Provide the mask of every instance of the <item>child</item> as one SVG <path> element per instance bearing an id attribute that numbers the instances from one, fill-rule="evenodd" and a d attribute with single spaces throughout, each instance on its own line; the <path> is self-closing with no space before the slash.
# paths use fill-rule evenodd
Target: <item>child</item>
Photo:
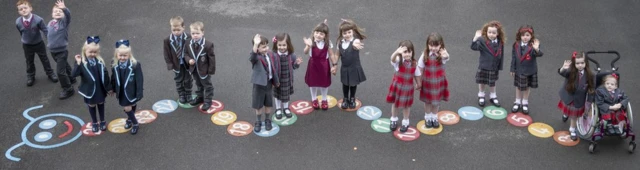
<path id="1" fill-rule="evenodd" d="M 558 108 L 563 112 L 563 121 L 570 117 L 571 119 L 569 131 L 570 131 L 570 136 L 573 141 L 577 140 L 577 136 L 575 130 L 577 118 L 583 115 L 587 101 L 593 101 L 594 85 L 595 84 L 593 75 L 590 70 L 589 65 L 583 53 L 573 52 L 571 60 L 565 60 L 563 66 L 557 71 L 561 76 L 565 78 L 564 84 L 560 90 L 559 93 L 561 99 L 558 104 Z"/>
<path id="2" fill-rule="evenodd" d="M 418 62 L 418 67 L 420 71 L 424 70 L 422 74 L 421 81 L 420 100 L 424 102 L 425 114 L 424 118 L 425 120 L 425 128 L 436 128 L 440 126 L 436 113 L 438 113 L 440 101 L 448 101 L 449 97 L 448 84 L 446 77 L 444 64 L 450 59 L 448 53 L 445 48 L 443 37 L 437 33 L 432 33 L 428 36 L 426 47 Z M 427 55 L 425 59 L 425 53 Z"/>
<path id="3" fill-rule="evenodd" d="M 596 98 L 595 100 L 602 118 L 605 121 L 607 130 L 609 134 L 616 134 L 624 136 L 623 129 L 625 125 L 626 115 L 625 111 L 628 104 L 629 100 L 627 95 L 625 95 L 624 91 L 618 88 L 618 75 L 614 73 L 613 74 L 605 76 L 603 80 L 603 86 L 597 88 L 596 93 Z"/>
<path id="4" fill-rule="evenodd" d="M 275 106 L 276 110 L 275 113 L 277 119 L 281 119 L 283 111 L 287 118 L 291 118 L 292 114 L 288 106 L 289 106 L 290 96 L 294 93 L 293 86 L 293 80 L 294 76 L 293 71 L 298 68 L 302 62 L 302 59 L 297 57 L 294 53 L 294 48 L 291 43 L 291 39 L 288 33 L 281 33 L 276 35 L 273 39 L 273 46 L 272 48 L 273 52 L 278 54 L 278 57 L 274 57 L 274 65 L 275 73 L 279 79 L 280 86 L 274 89 Z"/>
<path id="5" fill-rule="evenodd" d="M 272 129 L 271 121 L 269 116 L 270 110 L 273 104 L 272 97 L 272 86 L 278 87 L 280 82 L 274 68 L 276 64 L 275 62 L 275 58 L 272 53 L 268 53 L 268 40 L 258 34 L 256 34 L 252 41 L 253 45 L 249 60 L 251 62 L 253 71 L 251 81 L 253 83 L 252 102 L 252 108 L 254 108 L 256 113 L 257 119 L 255 123 L 254 130 L 256 133 L 261 131 L 262 122 L 261 119 L 262 114 L 265 114 L 265 118 L 264 122 L 265 128 L 268 131 Z"/>
<path id="6" fill-rule="evenodd" d="M 48 47 L 51 54 L 57 64 L 56 72 L 61 86 L 63 90 L 60 93 L 58 98 L 62 100 L 68 98 L 74 94 L 74 90 L 72 84 L 74 84 L 76 81 L 74 77 L 70 77 L 71 72 L 71 68 L 67 62 L 68 54 L 67 48 L 68 42 L 68 27 L 70 23 L 71 19 L 70 12 L 62 0 L 58 0 L 53 8 L 52 16 L 53 20 L 51 20 L 47 26 L 48 34 L 47 32 Z"/>
<path id="7" fill-rule="evenodd" d="M 392 103 L 391 114 L 391 122 L 390 127 L 391 131 L 395 131 L 397 128 L 397 123 L 398 119 L 396 111 L 398 109 L 403 109 L 403 116 L 402 125 L 399 132 L 406 132 L 410 124 L 409 120 L 410 114 L 410 108 L 413 102 L 414 90 L 419 87 L 419 77 L 421 74 L 420 70 L 416 69 L 416 62 L 414 56 L 414 47 L 411 41 L 407 40 L 404 40 L 400 42 L 398 49 L 391 55 L 390 63 L 394 67 L 395 73 L 392 82 L 389 88 L 389 92 L 386 99 L 387 103 Z M 402 62 L 399 60 L 402 59 Z"/>
<path id="8" fill-rule="evenodd" d="M 193 105 L 197 105 L 204 102 L 201 110 L 205 111 L 209 109 L 211 106 L 214 93 L 214 88 L 210 77 L 215 74 L 215 70 L 216 62 L 215 64 L 214 44 L 204 38 L 204 26 L 202 22 L 198 21 L 190 25 L 191 39 L 189 46 L 186 50 L 185 60 L 189 62 L 189 71 L 196 83 L 198 90 L 196 91 L 197 97 L 189 104 Z"/>
<path id="9" fill-rule="evenodd" d="M 104 102 L 108 92 L 112 91 L 112 87 L 110 83 L 109 75 L 103 59 L 100 55 L 99 36 L 89 36 L 84 44 L 82 48 L 82 53 L 78 55 L 75 55 L 75 65 L 71 75 L 69 76 L 74 77 L 81 76 L 81 83 L 77 92 L 84 97 L 84 101 L 88 106 L 92 121 L 92 132 L 105 131 L 107 127 L 104 115 Z M 100 124 L 98 125 L 96 114 L 96 105 L 97 105 L 100 118 Z"/>
<path id="10" fill-rule="evenodd" d="M 55 83 L 58 82 L 58 77 L 54 73 L 53 69 L 51 68 L 50 63 L 46 54 L 46 48 L 42 39 L 41 30 L 46 35 L 48 35 L 48 31 L 42 18 L 35 14 L 32 14 L 32 7 L 30 2 L 26 0 L 18 0 L 17 5 L 18 11 L 21 16 L 16 19 L 16 27 L 20 33 L 27 65 L 27 86 L 32 86 L 35 82 L 35 67 L 34 60 L 35 54 L 37 54 L 50 81 Z"/>
<path id="11" fill-rule="evenodd" d="M 131 128 L 130 133 L 134 135 L 138 133 L 139 125 L 135 114 L 137 105 L 135 104 L 143 98 L 143 85 L 144 81 L 141 63 L 136 60 L 132 54 L 131 48 L 128 40 L 120 40 L 116 42 L 116 47 L 112 65 L 113 67 L 111 81 L 113 88 L 112 88 L 115 93 L 120 105 L 124 107 L 124 111 L 128 117 L 124 128 L 127 129 Z"/>
<path id="12" fill-rule="evenodd" d="M 364 30 L 356 25 L 355 21 L 343 19 L 339 27 L 340 32 L 337 44 L 340 52 L 335 57 L 332 70 L 336 70 L 337 61 L 342 58 L 342 62 L 340 70 L 341 77 L 341 81 L 343 85 L 343 95 L 344 97 L 342 105 L 341 104 L 342 109 L 353 109 L 356 107 L 355 96 L 357 85 L 367 80 L 360 62 L 359 50 L 363 49 L 363 45 L 360 41 L 368 38 L 363 34 Z"/>
<path id="13" fill-rule="evenodd" d="M 516 35 L 516 41 L 513 46 L 512 53 L 512 58 L 510 71 L 511 76 L 514 77 L 514 85 L 516 88 L 516 99 L 511 111 L 516 113 L 521 107 L 524 114 L 529 114 L 528 100 L 530 93 L 530 88 L 538 88 L 537 71 L 537 57 L 543 57 L 543 52 L 539 48 L 539 40 L 535 38 L 533 27 L 529 25 L 525 25 L 520 27 Z"/>
<path id="14" fill-rule="evenodd" d="M 471 49 L 480 53 L 478 70 L 475 78 L 479 88 L 478 97 L 478 103 L 481 107 L 485 107 L 485 89 L 487 85 L 490 87 L 490 101 L 494 106 L 500 107 L 499 101 L 497 97 L 495 84 L 499 77 L 499 71 L 503 69 L 503 62 L 504 58 L 503 56 L 505 36 L 501 23 L 497 21 L 492 21 L 485 24 L 481 30 L 477 30 L 474 37 L 471 45 Z"/>
<path id="15" fill-rule="evenodd" d="M 333 46 L 331 41 L 326 37 L 329 37 L 329 28 L 326 23 L 326 18 L 323 23 L 318 24 L 313 30 L 311 38 L 303 37 L 305 45 L 304 53 L 310 56 L 305 76 L 305 83 L 310 87 L 312 103 L 312 107 L 317 110 L 321 108 L 324 110 L 328 110 L 328 103 L 327 98 L 328 88 L 331 83 L 331 73 L 334 72 L 329 65 L 329 60 L 333 60 L 334 53 L 332 50 Z M 317 97 L 317 91 L 320 90 L 322 95 L 322 102 L 320 106 Z"/>
<path id="16" fill-rule="evenodd" d="M 190 36 L 184 32 L 184 26 L 183 17 L 177 16 L 170 19 L 170 24 L 172 33 L 168 37 L 164 39 L 164 56 L 168 71 L 171 70 L 175 73 L 174 78 L 179 96 L 179 102 L 183 104 L 190 103 L 192 98 L 191 95 L 192 82 L 193 80 L 191 76 L 187 70 L 188 66 L 185 61 L 185 53 L 184 53 L 187 42 L 191 41 L 191 36 Z"/>

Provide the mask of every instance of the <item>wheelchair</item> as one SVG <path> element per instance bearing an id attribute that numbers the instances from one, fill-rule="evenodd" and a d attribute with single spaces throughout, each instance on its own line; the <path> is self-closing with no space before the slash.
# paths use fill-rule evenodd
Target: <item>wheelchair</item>
<path id="1" fill-rule="evenodd" d="M 623 129 L 623 135 L 605 133 L 604 121 L 602 120 L 597 106 L 595 103 L 591 103 L 586 113 L 580 118 L 578 118 L 577 125 L 578 135 L 583 139 L 590 141 L 589 148 L 589 152 L 593 154 L 596 149 L 597 145 L 596 141 L 601 139 L 606 136 L 617 136 L 623 139 L 631 138 L 628 147 L 628 152 L 633 153 L 636 147 L 635 138 L 633 131 L 633 118 L 631 101 L 629 102 L 624 111 L 626 112 L 626 125 Z M 589 51 L 585 53 L 588 61 L 594 63 L 596 67 L 595 70 L 596 71 L 595 82 L 596 87 L 600 87 L 602 84 L 602 79 L 607 75 L 614 73 L 618 75 L 618 87 L 622 81 L 618 72 L 618 68 L 614 65 L 620 58 L 618 51 L 609 51 L 603 52 Z M 611 70 L 602 70 L 598 62 L 588 55 L 603 54 L 615 55 L 616 57 L 611 63 Z"/>

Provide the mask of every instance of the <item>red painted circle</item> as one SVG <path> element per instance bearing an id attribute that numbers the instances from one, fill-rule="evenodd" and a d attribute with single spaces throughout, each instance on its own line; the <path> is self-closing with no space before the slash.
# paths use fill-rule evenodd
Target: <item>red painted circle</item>
<path id="1" fill-rule="evenodd" d="M 305 115 L 309 114 L 314 111 L 313 107 L 311 102 L 302 100 L 297 100 L 299 101 L 295 101 L 290 104 L 289 108 L 291 112 L 297 115 Z"/>
<path id="2" fill-rule="evenodd" d="M 398 127 L 398 130 L 394 131 L 393 134 L 396 138 L 402 141 L 412 141 L 418 139 L 420 136 L 420 132 L 416 129 L 415 128 L 410 126 L 407 131 L 408 132 L 402 133 L 399 131 L 400 127 Z"/>
<path id="3" fill-rule="evenodd" d="M 89 122 L 87 123 L 81 127 L 81 131 L 84 136 L 88 136 L 91 137 L 100 135 L 104 132 L 103 131 L 99 131 L 94 133 L 92 130 L 92 126 L 91 124 L 93 123 Z"/>
<path id="4" fill-rule="evenodd" d="M 213 114 L 217 112 L 222 111 L 224 108 L 224 104 L 220 101 L 216 100 L 212 100 L 212 103 L 210 108 L 206 111 L 201 110 L 203 104 L 201 104 L 197 107 L 199 112 L 206 114 Z"/>
<path id="5" fill-rule="evenodd" d="M 514 113 L 508 114 L 507 118 L 506 118 L 509 123 L 515 126 L 520 127 L 526 127 L 533 123 L 533 121 L 531 117 L 520 112 L 516 112 L 518 113 Z"/>

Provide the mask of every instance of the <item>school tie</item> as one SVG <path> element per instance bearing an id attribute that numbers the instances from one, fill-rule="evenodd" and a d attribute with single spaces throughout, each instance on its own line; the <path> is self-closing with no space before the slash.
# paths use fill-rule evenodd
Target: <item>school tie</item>
<path id="1" fill-rule="evenodd" d="M 615 99 L 615 96 L 614 98 L 615 94 L 614 91 L 610 91 L 611 97 L 611 99 Z"/>
<path id="2" fill-rule="evenodd" d="M 127 62 L 120 62 L 119 65 L 120 70 L 121 69 L 125 69 L 127 65 Z"/>
<path id="3" fill-rule="evenodd" d="M 56 25 L 57 24 L 57 20 L 53 20 L 50 22 L 50 26 L 52 26 L 52 27 Z"/>
<path id="4" fill-rule="evenodd" d="M 411 60 L 404 60 L 404 62 L 403 63 L 405 67 L 410 67 L 411 65 Z"/>
<path id="5" fill-rule="evenodd" d="M 30 26 L 30 20 L 25 20 L 23 17 L 23 25 L 25 28 L 29 28 Z"/>
<path id="6" fill-rule="evenodd" d="M 96 63 L 95 59 L 90 59 L 88 60 L 90 65 L 91 66 L 95 66 L 96 64 Z"/>
<path id="7" fill-rule="evenodd" d="M 193 52 L 198 53 L 200 51 L 200 47 L 201 48 L 199 43 L 197 42 L 195 42 L 194 45 L 195 49 L 194 47 L 195 51 Z"/>

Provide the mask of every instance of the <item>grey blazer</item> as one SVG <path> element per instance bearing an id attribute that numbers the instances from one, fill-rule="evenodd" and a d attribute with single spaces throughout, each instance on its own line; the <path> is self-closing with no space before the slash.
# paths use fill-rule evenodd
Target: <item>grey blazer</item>
<path id="1" fill-rule="evenodd" d="M 558 69 L 558 72 L 561 76 L 565 78 L 565 80 L 559 91 L 559 95 L 562 101 L 565 105 L 567 105 L 572 102 L 573 102 L 574 107 L 579 108 L 584 107 L 585 102 L 588 101 L 592 102 L 595 100 L 594 99 L 593 95 L 588 95 L 587 82 L 586 74 L 582 76 L 585 78 L 581 78 L 579 82 L 575 84 L 575 91 L 572 95 L 566 90 L 565 89 L 566 84 L 568 83 L 568 79 L 570 72 L 567 68 L 567 70 L 559 71 L 562 69 Z M 588 80 L 590 81 L 594 81 L 594 85 L 595 84 L 595 80 Z"/>
<path id="2" fill-rule="evenodd" d="M 482 37 L 477 40 L 471 43 L 471 49 L 475 51 L 479 51 L 480 52 L 478 69 L 494 71 L 503 70 L 504 52 L 504 43 L 498 40 L 497 44 L 492 46 L 492 44 L 487 45 L 486 41 Z"/>
<path id="3" fill-rule="evenodd" d="M 250 53 L 249 61 L 251 62 L 252 66 L 252 74 L 251 81 L 252 83 L 257 85 L 266 86 L 270 83 L 275 86 L 279 86 L 279 81 L 277 73 L 274 68 L 274 65 L 280 63 L 275 63 L 276 60 L 273 53 L 272 52 L 268 52 L 266 56 L 263 56 L 253 52 Z M 268 66 L 267 62 L 264 57 L 268 57 L 271 62 L 271 66 L 272 74 L 272 78 L 270 82 L 268 79 L 268 74 L 269 74 L 266 68 Z"/>
<path id="4" fill-rule="evenodd" d="M 596 103 L 600 112 L 600 114 L 606 114 L 610 113 L 609 107 L 618 103 L 622 104 L 621 110 L 626 108 L 629 101 L 628 97 L 622 90 L 618 89 L 614 90 L 613 96 L 609 91 L 608 92 L 604 86 L 602 86 L 596 89 Z"/>
<path id="5" fill-rule="evenodd" d="M 527 76 L 537 74 L 537 58 L 544 56 L 540 46 L 537 52 L 533 48 L 532 43 L 528 43 L 525 48 L 520 47 L 521 42 L 518 41 L 514 43 L 512 50 L 512 59 L 511 63 L 510 72 L 514 72 L 518 75 L 525 75 Z"/>

